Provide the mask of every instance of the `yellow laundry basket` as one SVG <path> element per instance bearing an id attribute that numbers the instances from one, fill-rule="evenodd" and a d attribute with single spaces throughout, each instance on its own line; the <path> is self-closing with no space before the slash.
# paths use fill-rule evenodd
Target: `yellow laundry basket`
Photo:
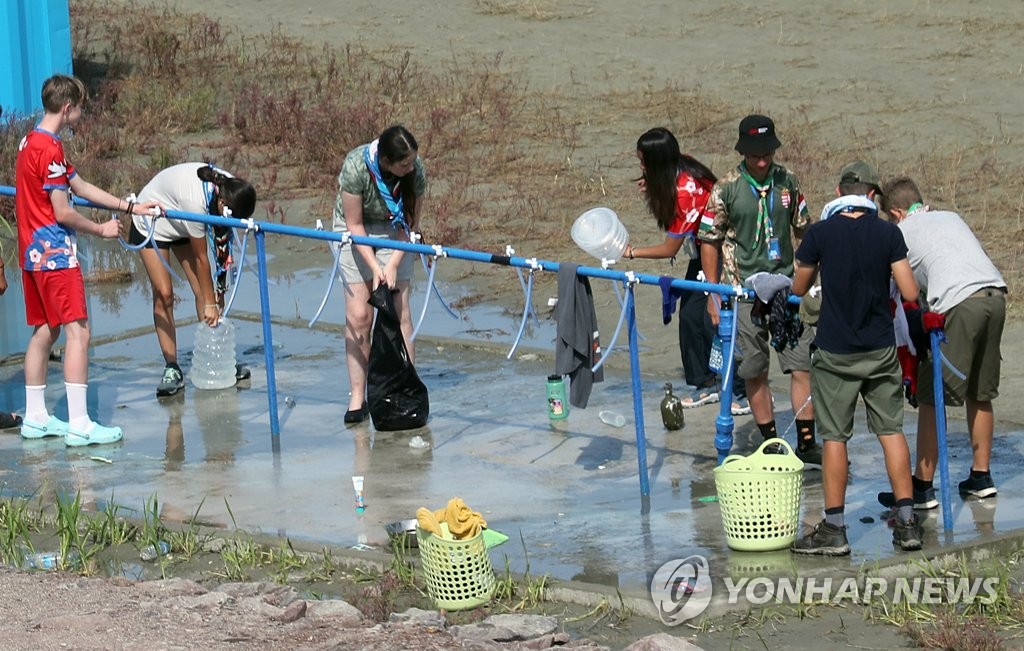
<path id="1" fill-rule="evenodd" d="M 437 536 L 417 527 L 416 534 L 422 568 L 428 593 L 438 608 L 453 611 L 474 608 L 488 603 L 497 584 L 482 532 L 473 538 L 461 540 L 447 539 L 448 532 L 447 523 L 441 523 L 442 536 Z"/>
<path id="2" fill-rule="evenodd" d="M 797 458 L 789 444 L 781 439 L 769 439 L 749 456 L 730 455 L 713 471 L 727 544 L 732 549 L 742 551 L 768 551 L 786 548 L 794 542 L 799 528 L 799 515 L 804 463 Z M 764 451 L 768 446 L 778 446 L 780 454 L 769 454 Z"/>

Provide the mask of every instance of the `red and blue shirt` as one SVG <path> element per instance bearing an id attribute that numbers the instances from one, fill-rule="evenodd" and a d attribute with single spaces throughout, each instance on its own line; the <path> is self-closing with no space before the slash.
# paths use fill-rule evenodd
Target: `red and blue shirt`
<path id="1" fill-rule="evenodd" d="M 19 255 L 22 269 L 29 271 L 46 271 L 79 267 L 74 231 L 63 226 L 57 222 L 50 196 L 51 191 L 70 191 L 70 181 L 76 174 L 75 169 L 66 159 L 60 137 L 37 127 L 21 140 L 16 162 L 16 190 L 15 203 L 18 231 Z"/>

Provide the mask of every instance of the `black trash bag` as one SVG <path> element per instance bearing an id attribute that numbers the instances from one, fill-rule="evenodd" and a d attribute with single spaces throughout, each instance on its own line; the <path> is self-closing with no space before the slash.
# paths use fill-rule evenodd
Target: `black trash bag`
<path id="1" fill-rule="evenodd" d="M 368 408 L 375 430 L 390 431 L 414 429 L 426 424 L 429 414 L 429 403 L 428 390 L 417 374 L 410 360 L 401 330 L 398 316 L 394 306 L 393 291 L 382 283 L 373 292 L 368 302 L 378 310 L 372 334 L 367 376 Z"/>

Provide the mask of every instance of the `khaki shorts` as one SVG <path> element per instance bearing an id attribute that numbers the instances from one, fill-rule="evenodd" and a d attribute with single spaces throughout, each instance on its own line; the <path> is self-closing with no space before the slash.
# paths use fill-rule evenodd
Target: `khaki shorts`
<path id="1" fill-rule="evenodd" d="M 741 301 L 738 305 L 735 316 L 738 320 L 737 327 L 737 340 L 738 348 L 736 355 L 741 361 L 737 371 L 740 377 L 748 379 L 767 374 L 770 368 L 770 334 L 767 328 L 755 326 L 751 320 L 752 303 Z M 807 371 L 811 369 L 810 348 L 814 338 L 814 328 L 806 325 L 797 346 L 793 348 L 788 347 L 782 352 L 776 354 L 782 371 L 787 374 L 796 371 Z"/>
<path id="2" fill-rule="evenodd" d="M 991 401 L 999 395 L 999 384 L 1001 361 L 1000 344 L 1005 321 L 1006 300 L 1004 290 L 992 288 L 980 290 L 954 307 L 946 314 L 945 327 L 946 343 L 940 346 L 943 354 L 955 368 L 965 375 L 967 379 L 961 379 L 943 364 L 944 401 L 947 406 L 962 406 L 967 398 L 976 401 Z M 931 359 L 919 366 L 917 396 L 920 403 L 934 406 L 933 370 Z"/>
<path id="3" fill-rule="evenodd" d="M 812 356 L 811 385 L 817 430 L 823 440 L 845 442 L 852 437 L 855 411 L 859 397 L 863 398 L 867 415 L 868 430 L 877 435 L 885 435 L 903 432 L 903 399 L 900 367 L 894 346 L 882 349 L 860 353 L 836 354 L 816 348 Z"/>
<path id="4" fill-rule="evenodd" d="M 355 245 L 348 243 L 342 249 L 339 258 L 339 267 L 346 283 L 365 282 L 373 281 L 373 271 L 363 258 L 355 249 Z M 397 270 L 396 281 L 411 281 L 413 273 L 413 264 L 416 254 L 406 250 Z M 394 239 L 395 232 L 389 224 L 366 226 L 368 237 L 388 239 Z M 375 252 L 378 265 L 384 267 L 396 250 L 389 248 L 376 248 Z"/>

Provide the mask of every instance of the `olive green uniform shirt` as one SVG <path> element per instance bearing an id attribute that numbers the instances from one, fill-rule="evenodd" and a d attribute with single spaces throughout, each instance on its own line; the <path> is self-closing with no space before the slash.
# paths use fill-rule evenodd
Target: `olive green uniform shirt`
<path id="1" fill-rule="evenodd" d="M 783 166 L 773 163 L 763 184 L 771 186 L 767 199 L 770 210 L 770 234 L 758 218 L 759 193 L 742 174 L 740 163 L 715 184 L 701 221 L 699 238 L 705 242 L 722 242 L 722 272 L 720 280 L 722 284 L 741 285 L 746 278 L 757 272 L 778 273 L 793 277 L 794 238 L 799 238 L 811 220 L 796 177 Z M 777 239 L 779 255 L 777 261 L 769 258 L 770 239 Z"/>

